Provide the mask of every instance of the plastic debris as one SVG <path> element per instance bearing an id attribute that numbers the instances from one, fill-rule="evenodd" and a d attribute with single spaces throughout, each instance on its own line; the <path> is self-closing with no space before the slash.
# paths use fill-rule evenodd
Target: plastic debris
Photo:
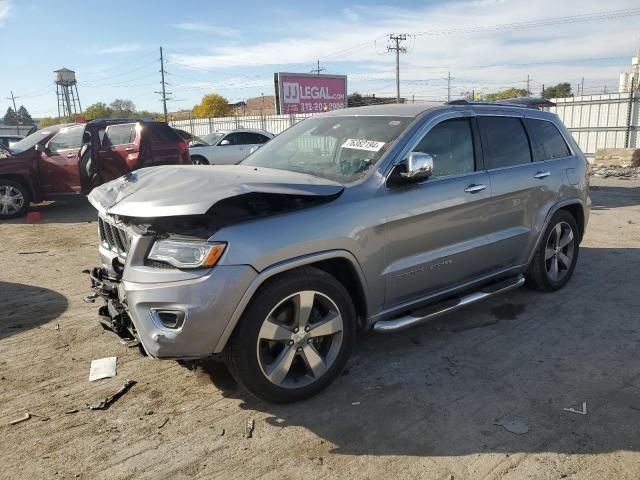
<path id="1" fill-rule="evenodd" d="M 582 402 L 582 411 L 574 409 L 575 408 L 563 408 L 563 410 L 569 412 L 578 414 L 583 415 L 587 415 L 587 402 Z"/>
<path id="2" fill-rule="evenodd" d="M 99 359 L 92 360 L 91 365 L 89 376 L 89 381 L 94 381 L 105 378 L 110 378 L 116 376 L 116 369 L 117 357 L 107 357 Z"/>
<path id="3" fill-rule="evenodd" d="M 495 422 L 494 421 L 494 425 L 501 426 L 506 430 L 511 433 L 517 434 L 519 435 L 528 433 L 529 429 L 527 424 L 521 421 L 517 420 L 500 420 Z"/>
<path id="4" fill-rule="evenodd" d="M 15 419 L 9 422 L 10 425 L 15 425 L 21 423 L 30 419 L 31 418 L 31 414 L 29 413 L 25 413 L 22 417 Z"/>
<path id="5" fill-rule="evenodd" d="M 117 400 L 128 391 L 131 387 L 137 383 L 137 382 L 133 380 L 127 379 L 124 385 L 115 393 L 111 396 L 106 398 L 100 402 L 96 404 L 87 406 L 91 410 L 106 410 Z"/>
<path id="6" fill-rule="evenodd" d="M 251 419 L 247 419 L 245 423 L 244 436 L 247 439 L 252 438 L 252 435 L 255 427 L 255 423 L 254 419 L 250 418 Z"/>
<path id="7" fill-rule="evenodd" d="M 168 416 L 158 427 L 158 429 L 160 429 L 164 427 L 169 421 L 169 420 Z"/>

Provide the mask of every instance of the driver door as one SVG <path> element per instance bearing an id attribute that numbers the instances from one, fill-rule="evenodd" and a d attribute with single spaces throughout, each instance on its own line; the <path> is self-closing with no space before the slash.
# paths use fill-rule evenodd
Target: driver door
<path id="1" fill-rule="evenodd" d="M 78 125 L 64 128 L 48 141 L 44 152 L 40 154 L 39 163 L 39 173 L 40 183 L 45 194 L 81 193 L 81 185 L 79 161 L 79 152 L 85 125 Z"/>
<path id="2" fill-rule="evenodd" d="M 226 135 L 218 144 L 216 154 L 214 160 L 214 164 L 234 164 L 239 162 L 246 157 L 247 141 L 247 133 L 241 132 L 233 132 Z"/>
<path id="3" fill-rule="evenodd" d="M 386 192 L 390 204 L 395 205 L 394 212 L 385 224 L 385 267 L 383 271 L 385 282 L 385 305 L 389 307 L 449 288 L 481 276 L 489 271 L 493 264 L 489 254 L 487 221 L 491 198 L 490 179 L 482 164 L 479 138 L 472 117 L 458 117 L 442 121 L 433 127 L 412 147 L 411 151 L 429 154 L 433 159 L 433 172 L 430 178 L 419 183 L 388 186 Z"/>

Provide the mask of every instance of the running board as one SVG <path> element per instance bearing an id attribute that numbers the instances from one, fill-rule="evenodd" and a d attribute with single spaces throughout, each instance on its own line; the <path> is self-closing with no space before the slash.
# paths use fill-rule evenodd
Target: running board
<path id="1" fill-rule="evenodd" d="M 421 310 L 415 311 L 407 315 L 389 320 L 382 320 L 375 323 L 373 329 L 375 332 L 388 333 L 400 331 L 426 322 L 440 316 L 457 310 L 463 307 L 485 299 L 494 295 L 500 294 L 522 286 L 525 282 L 525 278 L 521 275 L 493 284 L 489 285 L 478 291 L 463 296 L 439 303 Z"/>

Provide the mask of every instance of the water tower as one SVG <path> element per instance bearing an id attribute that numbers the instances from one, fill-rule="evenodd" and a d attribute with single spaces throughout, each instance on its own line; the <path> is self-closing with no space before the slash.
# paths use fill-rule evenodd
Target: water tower
<path id="1" fill-rule="evenodd" d="M 66 68 L 61 68 L 61 69 L 54 71 L 54 82 L 56 85 L 56 89 L 58 105 L 58 116 L 71 117 L 82 112 L 77 87 L 75 72 Z"/>

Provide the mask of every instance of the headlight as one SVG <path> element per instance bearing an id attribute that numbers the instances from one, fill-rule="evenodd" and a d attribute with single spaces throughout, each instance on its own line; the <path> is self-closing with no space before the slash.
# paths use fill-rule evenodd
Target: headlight
<path id="1" fill-rule="evenodd" d="M 226 244 L 222 243 L 196 242 L 165 240 L 158 240 L 154 244 L 148 256 L 149 259 L 168 263 L 178 268 L 188 268 L 213 267 L 217 262 L 224 251 Z"/>

